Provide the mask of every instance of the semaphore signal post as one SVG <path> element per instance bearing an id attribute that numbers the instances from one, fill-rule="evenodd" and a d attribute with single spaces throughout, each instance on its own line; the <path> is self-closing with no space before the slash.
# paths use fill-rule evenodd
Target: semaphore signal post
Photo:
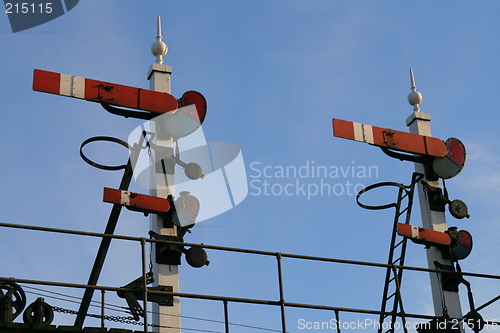
<path id="1" fill-rule="evenodd" d="M 150 90 L 171 94 L 170 76 L 173 67 L 163 64 L 163 57 L 168 51 L 168 46 L 162 41 L 161 20 L 158 16 L 158 27 L 157 41 L 153 44 L 151 49 L 153 54 L 158 59 L 151 66 L 148 73 L 148 78 L 150 82 Z M 180 333 L 180 305 L 178 297 L 174 297 L 172 305 L 166 306 L 160 306 L 158 302 L 153 304 L 153 325 L 158 325 L 158 332 L 165 332 Z M 165 173 L 160 173 L 150 170 L 151 192 L 151 196 L 166 198 L 170 196 L 175 196 L 174 171 L 162 160 L 153 156 L 153 161 L 162 161 L 162 168 Z M 155 260 L 153 267 L 153 272 L 156 280 L 155 284 L 161 286 L 171 286 L 173 292 L 179 292 L 179 283 L 178 266 L 179 262 L 160 264 Z M 176 225 L 165 226 L 161 215 L 151 215 L 150 220 L 150 226 L 151 230 L 160 235 L 170 237 L 174 239 L 178 236 L 179 232 Z M 163 147 L 169 151 L 172 156 L 174 151 L 172 137 L 167 136 L 163 137 L 156 136 L 154 143 L 159 147 Z M 154 126 L 158 126 L 156 133 L 162 132 L 159 128 L 164 125 L 157 121 Z M 152 259 L 156 257 L 156 247 L 153 247 Z M 151 154 L 156 154 L 156 151 L 152 151 Z"/>
<path id="2" fill-rule="evenodd" d="M 200 208 L 200 203 L 196 197 L 185 191 L 176 196 L 174 176 L 176 165 L 181 165 L 187 178 L 192 181 L 204 178 L 202 168 L 196 162 L 186 163 L 181 160 L 178 139 L 192 134 L 201 126 L 206 114 L 206 99 L 197 91 L 187 91 L 179 100 L 171 95 L 170 78 L 172 67 L 162 63 L 169 48 L 162 40 L 161 21 L 158 15 L 157 24 L 157 36 L 151 50 L 157 61 L 151 65 L 147 75 L 150 85 L 149 90 L 42 70 L 34 70 L 33 90 L 100 103 L 105 110 L 115 115 L 145 120 L 138 135 L 129 137 L 129 143 L 111 137 L 96 137 L 85 140 L 80 149 L 80 155 L 89 165 L 106 170 L 125 170 L 119 189 L 104 188 L 103 201 L 114 204 L 104 233 L 113 236 L 122 207 L 151 216 L 149 238 L 183 243 L 183 235 L 193 227 Z M 180 310 L 179 297 L 171 295 L 159 296 L 148 291 L 180 293 L 178 270 L 182 254 L 186 254 L 186 260 L 193 268 L 208 265 L 207 253 L 200 247 L 184 248 L 183 244 L 173 245 L 155 244 L 151 246 L 149 273 L 144 264 L 146 260 L 145 241 L 142 241 L 143 251 L 143 275 L 123 287 L 134 291 L 118 292 L 118 296 L 124 298 L 134 319 L 144 318 L 144 326 L 148 328 L 148 301 L 153 303 L 153 328 L 159 332 L 180 333 Z M 87 158 L 83 152 L 84 146 L 93 141 L 109 141 L 123 145 L 131 151 L 127 165 L 117 166 L 107 166 L 96 163 Z M 147 150 L 146 162 L 149 166 L 149 181 L 141 185 L 150 189 L 150 195 L 127 191 L 133 177 L 138 177 L 140 172 L 135 170 L 143 150 Z M 96 286 L 112 239 L 104 236 L 101 242 L 87 285 Z M 73 326 L 82 328 L 94 293 L 94 288 L 86 288 Z M 138 301 L 143 300 L 143 308 Z"/>
<path id="3" fill-rule="evenodd" d="M 423 333 L 446 332 L 464 332 L 464 323 L 468 321 L 472 323 L 471 328 L 476 332 L 482 329 L 483 320 L 474 307 L 470 285 L 462 276 L 458 261 L 467 257 L 472 248 L 472 238 L 466 230 L 457 231 L 456 227 L 448 228 L 445 217 L 445 207 L 448 203 L 451 215 L 458 219 L 469 217 L 466 205 L 460 200 L 449 201 L 446 187 L 442 190 L 440 181 L 454 177 L 461 171 L 465 163 L 465 147 L 458 139 L 450 138 L 446 142 L 432 137 L 430 127 L 430 115 L 420 111 L 422 96 L 416 89 L 413 72 L 410 68 L 411 90 L 408 99 L 414 111 L 405 122 L 410 129 L 410 133 L 337 119 L 333 119 L 334 136 L 366 143 L 380 147 L 388 156 L 402 160 L 414 162 L 415 172 L 410 186 L 387 182 L 372 185 L 358 193 L 357 199 L 360 206 L 367 209 L 383 209 L 395 207 L 396 212 L 388 264 L 403 266 L 406 248 L 406 240 L 409 239 L 416 243 L 426 245 L 426 253 L 429 269 L 450 271 L 450 273 L 430 273 L 430 279 L 435 315 L 442 319 L 431 321 L 427 327 L 422 326 L 416 330 Z M 391 317 L 390 328 L 385 332 L 394 332 L 394 325 L 397 318 L 395 314 L 399 312 L 404 326 L 405 320 L 401 291 L 402 269 L 394 267 L 388 268 L 382 301 L 381 312 L 391 311 L 393 315 L 381 314 L 380 319 L 381 327 L 387 317 Z M 363 193 L 381 186 L 398 186 L 400 190 L 397 203 L 380 206 L 370 206 L 359 203 L 359 198 Z M 414 185 L 418 189 L 422 226 L 409 226 Z M 463 317 L 458 289 L 460 283 L 467 285 L 471 311 Z M 404 198 L 408 198 L 408 207 L 402 210 L 401 203 Z M 406 223 L 400 223 L 399 219 L 406 212 Z M 396 242 L 396 235 L 403 236 L 403 240 Z M 456 321 L 461 321 L 461 325 L 449 325 Z M 393 293 L 389 292 L 390 286 L 395 284 Z M 401 251 L 396 256 L 396 250 Z M 393 302 L 392 308 L 389 302 Z M 380 328 L 379 333 L 384 330 Z"/>
<path id="4" fill-rule="evenodd" d="M 431 209 L 430 188 L 439 193 L 441 189 L 439 178 L 430 175 L 430 170 L 426 170 L 424 163 L 415 163 L 415 171 L 424 175 L 424 181 L 429 185 L 426 187 L 423 182 L 418 184 L 418 193 L 423 227 L 433 230 L 443 232 L 448 230 L 445 213 L 442 209 Z M 444 290 L 449 288 L 445 288 L 440 280 L 439 274 L 430 274 L 430 280 L 435 314 L 438 316 L 448 316 L 452 318 L 462 318 L 462 310 L 458 290 Z M 430 114 L 422 113 L 419 106 L 422 102 L 422 95 L 417 91 L 412 69 L 410 70 L 412 90 L 408 97 L 409 103 L 414 106 L 414 112 L 406 119 L 406 124 L 409 128 L 411 133 L 431 137 Z M 453 268 L 453 262 L 449 259 L 443 258 L 443 254 L 439 247 L 431 246 L 426 251 L 428 267 L 433 269 L 448 268 Z M 463 327 L 460 327 L 461 332 L 464 332 Z"/>

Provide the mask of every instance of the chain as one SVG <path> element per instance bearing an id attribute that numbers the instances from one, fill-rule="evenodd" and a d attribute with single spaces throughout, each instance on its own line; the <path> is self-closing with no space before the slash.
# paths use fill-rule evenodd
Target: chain
<path id="1" fill-rule="evenodd" d="M 90 314 L 86 314 L 86 316 L 94 318 L 102 318 L 108 321 L 112 321 L 122 323 L 134 325 L 140 325 L 144 326 L 144 323 L 138 322 L 140 321 L 135 321 L 133 317 L 131 316 L 116 316 L 104 315 Z M 77 315 L 78 311 L 67 309 L 61 308 L 56 306 L 52 306 L 52 308 L 55 312 L 59 312 L 61 313 Z M 150 324 L 148 326 L 152 327 L 156 327 L 159 325 Z"/>

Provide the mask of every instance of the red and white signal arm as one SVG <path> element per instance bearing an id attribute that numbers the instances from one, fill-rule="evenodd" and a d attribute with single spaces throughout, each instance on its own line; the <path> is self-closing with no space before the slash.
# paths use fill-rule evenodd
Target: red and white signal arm
<path id="1" fill-rule="evenodd" d="M 430 229 L 414 226 L 408 224 L 398 223 L 398 234 L 404 237 L 410 238 L 414 242 L 423 244 L 428 245 L 448 245 L 451 243 L 451 239 L 449 235 L 445 232 L 441 232 Z"/>
<path id="2" fill-rule="evenodd" d="M 146 195 L 122 190 L 108 188 L 104 188 L 103 202 L 105 202 L 123 205 L 130 210 L 146 213 L 153 213 L 157 214 L 169 212 L 170 208 L 170 203 L 167 199 L 159 197 Z"/>
<path id="3" fill-rule="evenodd" d="M 421 155 L 425 155 L 435 157 L 442 157 L 446 155 L 447 149 L 444 142 L 437 138 L 426 136 L 384 128 L 348 121 L 337 119 L 332 119 L 334 136 L 367 143 L 381 147 Z"/>
<path id="4" fill-rule="evenodd" d="M 33 90 L 43 92 L 77 98 L 95 102 L 103 103 L 157 113 L 167 113 L 178 109 L 178 101 L 174 96 L 167 93 L 132 87 L 70 75 L 35 69 L 33 81 Z"/>
<path id="5" fill-rule="evenodd" d="M 430 156 L 435 158 L 432 165 L 434 171 L 437 176 L 443 179 L 448 179 L 457 175 L 463 168 L 465 164 L 466 152 L 464 144 L 459 140 L 455 138 L 450 138 L 445 142 L 437 138 L 383 128 L 354 122 L 337 119 L 332 119 L 334 136 L 367 143 L 381 147 L 421 155 Z"/>

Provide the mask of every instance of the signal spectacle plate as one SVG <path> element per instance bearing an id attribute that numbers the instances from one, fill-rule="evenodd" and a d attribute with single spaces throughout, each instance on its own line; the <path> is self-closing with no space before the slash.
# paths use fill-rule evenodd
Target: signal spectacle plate
<path id="1" fill-rule="evenodd" d="M 433 169 L 437 176 L 443 179 L 449 179 L 457 175 L 463 168 L 465 164 L 466 156 L 466 152 L 464 144 L 459 140 L 455 138 L 449 138 L 445 143 L 447 150 L 446 156 L 439 158 L 435 159 L 433 163 Z"/>

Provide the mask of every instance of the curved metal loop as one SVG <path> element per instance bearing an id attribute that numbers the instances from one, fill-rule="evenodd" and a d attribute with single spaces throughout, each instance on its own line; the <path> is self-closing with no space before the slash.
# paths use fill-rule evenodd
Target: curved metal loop
<path id="1" fill-rule="evenodd" d="M 365 188 L 358 193 L 356 197 L 356 202 L 361 208 L 373 210 L 380 210 L 389 208 L 397 206 L 397 202 L 384 205 L 375 206 L 365 205 L 359 202 L 359 198 L 365 193 L 370 190 L 380 187 L 385 186 L 394 186 L 399 188 L 403 190 L 407 195 L 412 193 L 415 185 L 424 178 L 423 174 L 416 172 L 412 173 L 412 180 L 411 184 L 407 186 L 403 184 L 399 183 L 391 182 L 383 182 L 371 185 Z"/>
<path id="2" fill-rule="evenodd" d="M 388 204 L 375 206 L 367 205 L 360 203 L 359 199 L 362 195 L 370 190 L 381 187 L 386 186 L 394 186 L 404 190 L 406 190 L 406 186 L 402 184 L 393 182 L 382 182 L 380 183 L 374 184 L 367 187 L 362 190 L 357 194 L 356 199 L 357 204 L 362 208 L 366 209 L 375 210 L 380 210 L 394 207 L 398 204 L 396 202 Z"/>
<path id="3" fill-rule="evenodd" d="M 83 147 L 89 143 L 97 141 L 107 141 L 117 143 L 121 145 L 126 147 L 127 149 L 132 150 L 132 147 L 127 143 L 117 138 L 105 136 L 98 136 L 87 139 L 81 144 L 80 151 L 80 155 L 85 162 L 94 167 L 101 169 L 110 171 L 114 171 L 124 169 L 128 166 L 126 164 L 115 166 L 110 166 L 99 164 L 87 158 L 83 152 Z"/>

